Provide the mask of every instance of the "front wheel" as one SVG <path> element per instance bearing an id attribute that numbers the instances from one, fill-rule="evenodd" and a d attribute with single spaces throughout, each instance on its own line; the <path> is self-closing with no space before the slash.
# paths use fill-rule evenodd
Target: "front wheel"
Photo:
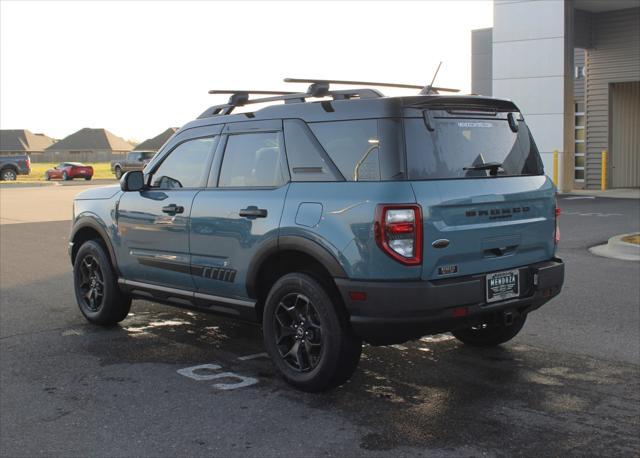
<path id="1" fill-rule="evenodd" d="M 70 179 L 66 171 L 64 173 L 63 171 L 62 178 L 64 181 L 68 181 Z"/>
<path id="2" fill-rule="evenodd" d="M 520 315 L 514 319 L 511 324 L 500 323 L 498 324 L 492 324 L 488 323 L 470 327 L 466 329 L 452 331 L 452 333 L 457 339 L 470 346 L 483 347 L 497 346 L 510 340 L 516 336 L 523 327 L 526 321 L 526 315 Z"/>
<path id="3" fill-rule="evenodd" d="M 291 273 L 280 278 L 273 286 L 267 298 L 263 318 L 263 329 L 265 346 L 273 361 L 288 383 L 303 391 L 316 392 L 333 388 L 346 382 L 355 371 L 361 355 L 362 341 L 356 337 L 350 327 L 347 316 L 337 298 L 332 299 L 329 288 L 325 287 L 308 275 L 300 273 Z"/>
<path id="4" fill-rule="evenodd" d="M 128 315 L 131 304 L 131 297 L 121 292 L 117 284 L 117 280 L 107 254 L 101 244 L 93 239 L 84 243 L 79 249 L 74 262 L 74 287 L 76 299 L 80 309 L 87 320 L 93 323 L 106 326 L 115 324 L 121 321 Z"/>
<path id="5" fill-rule="evenodd" d="M 123 173 L 121 168 L 122 167 L 116 166 L 114 171 L 115 175 L 115 176 L 118 180 L 122 177 Z"/>

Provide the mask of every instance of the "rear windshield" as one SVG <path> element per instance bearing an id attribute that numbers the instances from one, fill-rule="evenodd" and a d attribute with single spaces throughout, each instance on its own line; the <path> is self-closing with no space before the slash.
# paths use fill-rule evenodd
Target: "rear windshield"
<path id="1" fill-rule="evenodd" d="M 408 118 L 404 120 L 408 175 L 411 180 L 433 179 L 468 178 L 498 176 L 540 175 L 544 173 L 542 163 L 536 146 L 525 123 L 518 120 L 519 115 L 514 116 L 514 121 L 517 125 L 517 132 L 512 131 L 505 112 L 491 118 L 457 117 L 447 116 L 432 110 L 431 114 L 425 111 L 425 118 Z M 433 129 L 429 131 L 427 124 Z"/>

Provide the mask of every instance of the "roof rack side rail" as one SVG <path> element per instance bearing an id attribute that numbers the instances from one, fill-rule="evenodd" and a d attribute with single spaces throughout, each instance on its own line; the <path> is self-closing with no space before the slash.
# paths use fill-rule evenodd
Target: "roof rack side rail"
<path id="1" fill-rule="evenodd" d="M 335 100 L 342 100 L 356 98 L 366 99 L 383 97 L 381 93 L 372 89 L 354 89 L 348 90 L 326 91 L 324 87 L 319 87 L 313 88 L 311 86 L 307 92 L 264 91 L 242 91 L 236 92 L 224 90 L 210 90 L 209 94 L 231 94 L 227 104 L 215 105 L 204 111 L 197 119 L 200 119 L 218 115 L 226 115 L 231 114 L 236 107 L 253 104 L 280 101 L 287 103 L 301 103 L 305 102 L 307 98 L 320 97 L 331 97 Z M 263 94 L 267 95 L 274 94 L 273 96 L 254 99 L 249 99 L 249 94 Z"/>

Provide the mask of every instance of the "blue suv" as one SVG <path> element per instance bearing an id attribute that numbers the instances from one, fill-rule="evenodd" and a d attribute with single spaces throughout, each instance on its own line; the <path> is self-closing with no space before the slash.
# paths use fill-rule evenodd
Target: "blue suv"
<path id="1" fill-rule="evenodd" d="M 564 278 L 564 263 L 554 255 L 558 241 L 556 189 L 544 172 L 539 152 L 519 110 L 510 100 L 449 94 L 428 85 L 416 96 L 384 97 L 377 89 L 331 89 L 333 81 L 313 80 L 307 92 L 289 93 L 234 91 L 227 104 L 214 106 L 176 132 L 143 170 L 124 174 L 119 185 L 88 190 L 76 196 L 69 252 L 74 270 L 75 295 L 82 314 L 92 323 L 111 326 L 127 317 L 133 297 L 262 323 L 266 351 L 286 380 L 301 390 L 318 391 L 338 386 L 350 378 L 359 362 L 363 340 L 374 345 L 396 344 L 430 334 L 449 332 L 467 345 L 490 346 L 507 342 L 521 330 L 528 314 L 559 294 Z M 247 111 L 251 104 L 275 102 L 256 111 Z"/>

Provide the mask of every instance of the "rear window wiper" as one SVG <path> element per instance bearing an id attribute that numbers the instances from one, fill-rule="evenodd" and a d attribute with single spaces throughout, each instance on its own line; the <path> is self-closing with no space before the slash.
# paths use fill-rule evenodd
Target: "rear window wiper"
<path id="1" fill-rule="evenodd" d="M 503 170 L 502 163 L 494 162 L 489 162 L 484 164 L 468 167 L 463 168 L 464 171 L 476 171 L 489 170 L 491 176 L 497 176 L 499 168 Z"/>

